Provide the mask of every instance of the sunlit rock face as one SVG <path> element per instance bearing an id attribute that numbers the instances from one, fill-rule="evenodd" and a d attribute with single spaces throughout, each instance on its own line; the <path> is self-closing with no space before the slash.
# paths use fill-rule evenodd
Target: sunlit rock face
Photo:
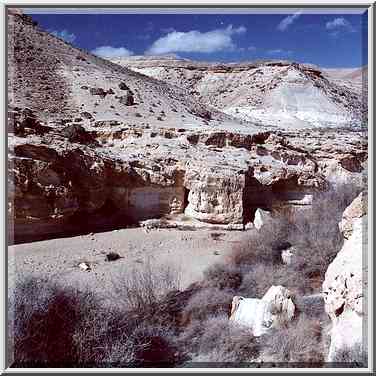
<path id="1" fill-rule="evenodd" d="M 233 172 L 230 170 L 226 170 L 218 166 L 217 171 L 211 171 L 201 165 L 198 170 L 189 169 L 185 175 L 186 185 L 189 190 L 188 200 L 188 204 L 185 210 L 185 214 L 193 217 L 205 222 L 226 224 L 229 223 L 243 223 L 243 193 L 245 186 L 245 174 Z"/>
<path id="2" fill-rule="evenodd" d="M 341 353 L 357 349 L 352 356 L 359 356 L 362 352 L 366 352 L 366 339 L 364 332 L 367 315 L 365 304 L 367 281 L 367 198 L 367 194 L 362 192 L 345 211 L 340 226 L 345 239 L 343 247 L 328 268 L 323 285 L 323 291 L 325 302 L 325 309 L 332 321 L 331 342 L 327 361 L 335 361 L 339 358 Z M 359 361 L 358 357 L 347 361 Z"/>
<path id="3" fill-rule="evenodd" d="M 236 296 L 233 298 L 230 319 L 231 321 L 247 327 L 251 329 L 254 336 L 260 336 L 265 333 L 271 328 L 279 328 L 292 320 L 295 312 L 295 308 L 290 291 L 282 286 L 271 286 L 262 299 L 252 298 L 247 298 Z"/>

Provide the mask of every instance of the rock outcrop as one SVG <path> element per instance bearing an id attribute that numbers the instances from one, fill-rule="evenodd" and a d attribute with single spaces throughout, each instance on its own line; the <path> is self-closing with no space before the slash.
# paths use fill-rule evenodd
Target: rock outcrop
<path id="1" fill-rule="evenodd" d="M 252 227 L 247 225 L 256 220 L 255 225 L 259 226 L 258 214 L 292 216 L 293 211 L 309 208 L 316 195 L 331 186 L 327 176 L 334 177 L 333 172 L 328 173 L 324 161 L 337 158 L 335 152 L 328 154 L 297 148 L 289 141 L 295 138 L 261 132 L 250 135 L 225 131 L 223 137 L 215 133 L 173 129 L 127 127 L 122 122 L 103 122 L 99 125 L 89 126 L 82 122 L 70 123 L 63 122 L 42 133 L 26 127 L 23 134 L 9 133 L 9 213 L 14 221 L 16 236 L 56 236 L 55 230 L 67 234 L 87 223 L 88 229 L 95 223 L 111 222 L 112 217 L 118 226 L 125 226 L 142 220 L 184 213 L 186 217 L 211 224 Z M 355 156 L 361 161 L 366 157 L 365 153 L 357 155 L 357 144 L 351 146 Z M 346 171 L 354 178 L 362 180 L 362 173 Z M 44 129 L 44 124 L 34 117 L 34 122 Z M 362 136 L 353 133 L 353 140 Z M 320 141 L 320 135 L 310 135 Z M 333 132 L 337 139 L 342 137 Z M 326 133 L 321 139 L 328 139 Z M 342 155 L 338 149 L 338 158 Z M 350 148 L 345 143 L 346 151 Z M 14 121 L 19 126 L 19 120 Z"/>
<path id="2" fill-rule="evenodd" d="M 289 322 L 294 318 L 295 310 L 295 306 L 291 292 L 286 288 L 282 286 L 271 286 L 265 294 L 262 299 L 263 301 L 268 302 L 269 306 L 271 306 L 272 318 L 273 323 L 271 327 L 278 328 L 285 325 Z"/>
<path id="3" fill-rule="evenodd" d="M 271 220 L 271 216 L 269 212 L 258 208 L 255 213 L 254 222 L 253 220 L 254 225 L 257 230 L 261 229 L 267 222 Z"/>
<path id="4" fill-rule="evenodd" d="M 366 353 L 366 327 L 367 310 L 365 306 L 367 283 L 367 194 L 362 192 L 345 211 L 340 226 L 345 239 L 343 247 L 328 268 L 323 285 L 323 291 L 325 303 L 325 309 L 332 322 L 330 347 L 327 361 L 362 361 L 362 354 Z M 343 359 L 343 353 L 348 354 L 347 359 Z"/>

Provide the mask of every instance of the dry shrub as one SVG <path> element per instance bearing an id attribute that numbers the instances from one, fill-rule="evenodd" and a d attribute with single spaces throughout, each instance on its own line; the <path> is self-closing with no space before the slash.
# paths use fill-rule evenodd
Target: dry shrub
<path id="1" fill-rule="evenodd" d="M 228 316 L 230 312 L 230 309 L 233 296 L 233 293 L 225 290 L 221 290 L 216 288 L 203 288 L 196 293 L 192 297 L 188 302 L 183 312 L 184 322 L 188 323 L 194 320 L 198 320 L 202 321 L 206 320 L 210 316 L 223 314 Z"/>
<path id="2" fill-rule="evenodd" d="M 275 264 L 281 262 L 280 250 L 283 239 L 287 236 L 282 232 L 286 230 L 283 225 L 277 221 L 271 221 L 257 232 L 253 232 L 244 239 L 241 243 L 234 247 L 232 254 L 230 258 L 230 263 L 243 268 L 249 266 L 257 264 Z"/>
<path id="3" fill-rule="evenodd" d="M 285 265 L 272 265 L 256 264 L 254 267 L 250 268 L 248 272 L 244 275 L 242 284 L 239 289 L 239 293 L 244 296 L 261 298 L 268 290 L 273 285 L 282 285 L 285 287 L 290 289 L 293 293 L 297 293 L 298 291 L 296 280 L 300 278 L 295 274 L 291 273 Z"/>
<path id="4" fill-rule="evenodd" d="M 316 194 L 313 201 L 311 210 L 305 212 L 303 211 L 297 214 L 296 220 L 288 232 L 288 238 L 293 244 L 302 245 L 300 252 L 303 257 L 309 257 L 310 254 L 314 256 L 317 261 L 326 263 L 333 255 L 341 244 L 342 237 L 339 231 L 338 224 L 342 218 L 343 212 L 358 194 L 359 190 L 350 184 L 334 187 L 327 191 Z"/>
<path id="5" fill-rule="evenodd" d="M 302 295 L 315 293 L 319 289 L 321 288 L 321 285 L 316 287 L 316 279 L 313 280 L 307 277 L 303 270 L 293 270 L 290 266 L 281 264 L 273 265 L 256 264 L 255 266 L 249 269 L 243 277 L 243 281 L 238 291 L 239 294 L 249 297 L 257 297 L 261 298 L 268 290 L 273 285 L 281 285 L 287 288 L 295 295 Z"/>
<path id="6" fill-rule="evenodd" d="M 225 289 L 234 290 L 238 289 L 242 282 L 242 274 L 240 270 L 235 266 L 228 265 L 222 264 L 214 264 L 204 271 L 204 277 L 202 283 L 203 287 L 210 287 L 217 288 L 221 290 Z"/>
<path id="7" fill-rule="evenodd" d="M 342 246 L 343 240 L 338 225 L 344 210 L 359 192 L 350 185 L 336 187 L 322 193 L 316 193 L 313 202 L 311 209 L 299 211 L 294 215 L 294 222 L 288 222 L 282 218 L 275 218 L 269 221 L 257 232 L 252 231 L 246 235 L 239 245 L 235 247 L 230 259 L 230 265 L 237 267 L 242 277 L 242 282 L 238 292 L 247 296 L 256 296 L 261 297 L 271 285 L 283 285 L 297 294 L 310 294 L 320 291 L 328 267 Z M 293 247 L 294 259 L 292 265 L 282 265 L 281 251 L 291 246 Z"/>
<path id="8" fill-rule="evenodd" d="M 152 326 L 144 324 L 136 328 L 137 329 L 132 333 L 132 337 L 134 352 L 134 362 L 133 366 L 138 367 L 175 367 L 186 359 L 182 351 L 177 347 L 177 343 L 174 342 L 174 333 L 162 326 Z"/>
<path id="9" fill-rule="evenodd" d="M 304 367 L 321 367 L 325 361 L 320 322 L 316 319 L 311 319 L 302 314 L 298 319 L 292 322 L 288 327 L 270 331 L 262 337 L 262 357 L 266 363 L 290 363 L 289 366 Z"/>
<path id="10" fill-rule="evenodd" d="M 135 302 L 142 302 L 144 310 L 123 308 L 132 306 L 127 304 L 115 306 L 103 305 L 92 293 L 84 292 L 71 288 L 65 288 L 46 281 L 39 281 L 35 277 L 16 283 L 10 302 L 12 315 L 10 325 L 13 330 L 13 346 L 14 356 L 13 367 L 134 367 L 149 366 L 162 363 L 166 366 L 174 366 L 181 361 L 182 355 L 175 346 L 175 338 L 173 334 L 174 324 L 168 312 L 156 309 L 159 301 L 158 294 L 147 294 L 145 299 L 144 284 L 141 284 L 141 292 L 137 291 L 134 284 L 132 292 L 141 298 Z M 149 280 L 145 286 L 150 287 Z M 148 308 L 149 302 L 153 308 Z M 141 307 L 137 304 L 132 307 Z"/>
<path id="11" fill-rule="evenodd" d="M 10 302 L 13 318 L 14 362 L 18 367 L 31 366 L 58 366 L 76 364 L 80 362 L 80 350 L 75 340 L 75 336 L 80 325 L 90 313 L 91 309 L 96 309 L 97 302 L 92 294 L 80 292 L 49 283 L 45 281 L 40 281 L 35 278 L 28 278 L 24 282 L 18 281 L 14 289 Z"/>
<path id="12" fill-rule="evenodd" d="M 176 270 L 168 265 L 162 266 L 154 266 L 149 259 L 145 264 L 134 268 L 129 271 L 125 271 L 122 277 L 112 281 L 114 294 L 113 300 L 118 302 L 123 308 L 131 311 L 142 312 L 145 314 L 151 313 L 156 310 L 159 302 L 163 297 L 171 291 L 179 290 L 180 286 L 180 273 Z"/>
<path id="13" fill-rule="evenodd" d="M 345 347 L 340 350 L 336 351 L 333 361 L 333 365 L 337 367 L 357 368 L 358 367 L 367 367 L 368 361 L 368 356 L 366 351 L 364 351 L 362 344 L 356 344 L 351 347 Z"/>
<path id="14" fill-rule="evenodd" d="M 329 324 L 329 318 L 325 310 L 325 304 L 323 296 L 320 293 L 315 295 L 301 296 L 295 296 L 294 301 L 295 306 L 297 314 L 305 314 L 307 317 L 312 318 L 320 319 L 321 323 L 328 322 Z"/>
<path id="15" fill-rule="evenodd" d="M 258 357 L 260 345 L 258 339 L 254 337 L 248 328 L 240 326 L 229 321 L 227 316 L 221 315 L 209 317 L 206 321 L 194 321 L 189 325 L 180 338 L 182 345 L 187 347 L 192 357 L 191 363 L 201 363 L 200 366 L 204 363 L 209 363 L 206 365 L 212 365 L 212 363 L 219 363 L 215 366 L 219 366 L 223 363 L 234 362 L 251 362 Z M 238 366 L 238 364 L 234 364 L 231 366 Z"/>

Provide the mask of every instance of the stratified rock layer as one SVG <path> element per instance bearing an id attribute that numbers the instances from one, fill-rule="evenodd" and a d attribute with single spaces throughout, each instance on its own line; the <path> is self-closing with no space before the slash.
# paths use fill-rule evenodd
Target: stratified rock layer
<path id="1" fill-rule="evenodd" d="M 9 214 L 14 218 L 15 236 L 53 235 L 56 231 L 62 233 L 99 223 L 111 222 L 112 218 L 120 226 L 136 223 L 140 220 L 183 213 L 187 216 L 207 223 L 244 225 L 254 220 L 255 213 L 258 208 L 286 215 L 291 210 L 309 207 L 316 193 L 329 189 L 333 173 L 324 160 L 330 161 L 330 166 L 337 160 L 339 174 L 347 174 L 362 184 L 362 172 L 351 172 L 339 165 L 344 151 L 361 165 L 367 156 L 360 151 L 356 142 L 350 147 L 341 145 L 349 136 L 335 132 L 335 140 L 331 140 L 332 150 L 326 155 L 322 147 L 317 153 L 311 149 L 296 148 L 293 143 L 297 134 L 279 135 L 264 132 L 253 136 L 224 132 L 220 137 L 214 132 L 181 131 L 176 129 L 128 128 L 121 124 L 96 127 L 79 127 L 79 137 L 71 142 L 72 132 L 59 132 L 59 127 L 42 135 L 38 134 L 31 128 L 24 127 L 27 135 L 10 133 L 9 140 Z M 326 134 L 321 137 L 318 133 L 306 133 L 306 142 L 310 137 L 318 143 L 324 143 L 328 138 Z M 351 139 L 361 138 L 361 134 L 353 133 Z"/>

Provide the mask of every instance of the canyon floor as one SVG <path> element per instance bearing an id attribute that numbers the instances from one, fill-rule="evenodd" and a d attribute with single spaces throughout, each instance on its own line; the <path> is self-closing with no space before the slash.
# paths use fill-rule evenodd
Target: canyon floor
<path id="1" fill-rule="evenodd" d="M 184 231 L 176 229 L 154 229 L 147 232 L 141 228 L 124 229 L 67 238 L 62 238 L 15 245 L 9 247 L 9 282 L 11 286 L 17 275 L 27 276 L 36 274 L 41 278 L 61 283 L 68 286 L 77 286 L 82 289 L 88 288 L 105 297 L 111 295 L 114 285 L 119 280 L 136 267 L 149 263 L 151 267 L 159 268 L 168 265 L 179 277 L 182 289 L 187 288 L 190 284 L 201 280 L 205 269 L 214 264 L 225 262 L 235 244 L 240 242 L 245 233 L 238 231 L 226 231 L 222 232 L 206 230 Z M 106 253 L 117 252 L 123 258 L 113 261 L 106 261 Z M 82 262 L 86 262 L 92 266 L 92 271 L 83 271 L 77 266 Z M 216 241 L 214 234 L 220 234 Z"/>

